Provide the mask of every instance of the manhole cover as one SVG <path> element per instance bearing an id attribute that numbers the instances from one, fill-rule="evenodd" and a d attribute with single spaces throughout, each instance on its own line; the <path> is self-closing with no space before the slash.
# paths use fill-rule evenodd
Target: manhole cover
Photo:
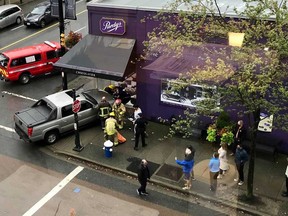
<path id="1" fill-rule="evenodd" d="M 142 159 L 134 157 L 131 157 L 127 159 L 127 161 L 132 162 L 127 166 L 126 170 L 136 173 L 138 173 L 139 166 Z M 151 177 L 153 175 L 155 171 L 159 168 L 160 165 L 156 163 L 150 162 L 148 159 L 148 165 Z"/>
<path id="2" fill-rule="evenodd" d="M 171 180 L 178 182 L 181 178 L 183 173 L 181 168 L 179 167 L 174 166 L 172 165 L 164 164 L 159 170 L 156 174 L 158 176 Z"/>

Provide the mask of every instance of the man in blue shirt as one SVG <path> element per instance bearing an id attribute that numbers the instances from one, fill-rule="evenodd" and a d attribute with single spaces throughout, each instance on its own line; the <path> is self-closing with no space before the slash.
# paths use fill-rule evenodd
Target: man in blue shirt
<path id="1" fill-rule="evenodd" d="M 216 191 L 217 187 L 217 178 L 219 174 L 220 168 L 220 164 L 219 155 L 216 151 L 213 155 L 213 156 L 210 160 L 209 164 L 210 176 L 210 190 L 212 191 Z"/>

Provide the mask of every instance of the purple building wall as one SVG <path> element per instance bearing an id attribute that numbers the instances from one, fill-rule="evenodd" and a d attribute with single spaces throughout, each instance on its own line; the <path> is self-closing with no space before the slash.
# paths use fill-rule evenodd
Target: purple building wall
<path id="1" fill-rule="evenodd" d="M 144 70 L 143 67 L 147 65 L 149 62 L 140 61 L 136 61 L 137 85 L 137 102 L 141 108 L 145 116 L 149 119 L 153 119 L 155 120 L 160 117 L 166 119 L 182 114 L 186 107 L 165 104 L 160 101 L 161 95 L 161 78 L 177 78 L 177 74 L 167 74 L 154 71 Z M 115 37 L 121 37 L 133 39 L 136 39 L 136 52 L 138 57 L 142 54 L 144 47 L 142 43 L 143 41 L 147 40 L 147 32 L 151 32 L 153 28 L 157 26 L 157 23 L 151 20 L 144 22 L 140 21 L 147 16 L 155 14 L 157 12 L 138 10 L 130 9 L 110 8 L 104 7 L 88 6 L 88 16 L 89 34 L 96 35 L 108 35 L 102 32 L 101 33 L 99 22 L 103 17 L 110 18 L 123 19 L 126 24 L 126 32 L 122 35 L 115 35 Z M 278 149 L 280 152 L 288 154 L 288 133 L 280 130 L 274 130 L 270 133 L 260 133 L 264 138 L 268 136 L 273 137 L 279 142 Z M 238 117 L 234 116 L 236 122 L 237 118 Z"/>

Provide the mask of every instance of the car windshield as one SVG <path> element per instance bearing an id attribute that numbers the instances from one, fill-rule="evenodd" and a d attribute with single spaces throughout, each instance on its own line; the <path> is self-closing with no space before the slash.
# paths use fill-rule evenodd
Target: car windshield
<path id="1" fill-rule="evenodd" d="M 9 58 L 4 55 L 5 54 L 0 53 L 0 65 L 3 67 L 7 66 L 8 62 L 9 62 Z"/>
<path id="2" fill-rule="evenodd" d="M 34 8 L 31 13 L 31 14 L 35 14 L 40 15 L 44 13 L 46 9 L 46 6 L 39 6 L 35 8 Z"/>

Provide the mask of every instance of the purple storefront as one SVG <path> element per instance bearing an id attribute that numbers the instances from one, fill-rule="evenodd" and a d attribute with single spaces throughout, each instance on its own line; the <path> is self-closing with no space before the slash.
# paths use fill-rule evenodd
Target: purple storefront
<path id="1" fill-rule="evenodd" d="M 88 12 L 88 16 L 89 34 L 80 43 L 85 46 L 81 50 L 81 45 L 72 52 L 77 53 L 85 52 L 90 61 L 96 61 L 97 65 L 89 63 L 86 70 L 84 66 L 73 68 L 75 73 L 81 75 L 91 76 L 104 79 L 117 80 L 124 80 L 134 74 L 137 85 L 137 103 L 141 108 L 145 116 L 151 120 L 157 120 L 159 117 L 167 119 L 182 114 L 186 107 L 191 107 L 191 100 L 186 105 L 184 99 L 179 95 L 166 95 L 163 90 L 169 88 L 169 82 L 178 77 L 179 73 L 187 71 L 188 68 L 196 62 L 193 60 L 199 58 L 199 53 L 197 50 L 187 49 L 186 57 L 180 63 L 169 59 L 158 59 L 154 62 L 137 61 L 139 57 L 142 53 L 144 48 L 142 42 L 147 40 L 147 34 L 158 24 L 151 20 L 141 21 L 146 17 L 155 15 L 168 1 L 162 1 L 148 0 L 144 1 L 122 0 L 105 0 L 100 2 L 92 1 L 87 4 Z M 288 133 L 278 130 L 274 130 L 270 133 L 260 132 L 261 136 L 279 140 L 277 148 L 280 152 L 288 154 Z M 190 92 L 205 91 L 199 86 L 195 85 L 188 89 L 185 93 L 189 99 Z M 66 61 L 67 65 L 61 69 L 72 69 L 69 65 L 72 61 Z M 95 55 L 99 57 L 90 58 Z M 223 45 L 212 45 L 215 46 L 225 46 Z M 97 50 L 97 46 L 102 47 Z M 92 49 L 87 52 L 86 49 Z M 96 54 L 94 53 L 100 53 L 103 55 Z M 98 69 L 99 64 L 101 65 Z"/>

